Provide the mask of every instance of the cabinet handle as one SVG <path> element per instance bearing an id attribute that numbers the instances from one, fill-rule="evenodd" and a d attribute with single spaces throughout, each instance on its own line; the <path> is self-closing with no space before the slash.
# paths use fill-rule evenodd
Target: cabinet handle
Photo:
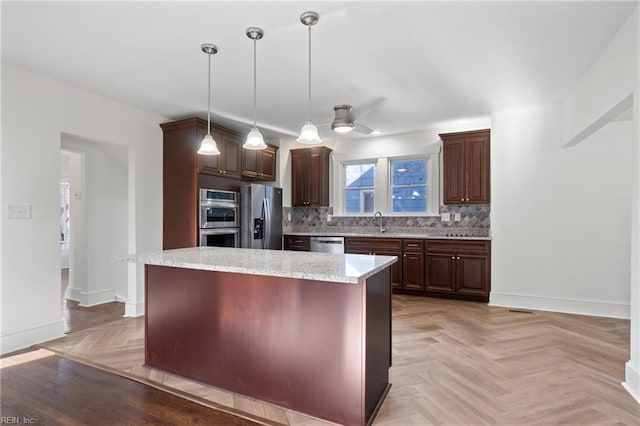
<path id="1" fill-rule="evenodd" d="M 458 255 L 457 260 L 460 260 L 460 257 Z"/>
<path id="2" fill-rule="evenodd" d="M 461 201 L 464 201 L 464 198 L 462 198 Z"/>
<path id="3" fill-rule="evenodd" d="M 466 198 L 467 203 L 469 200 L 469 198 Z"/>
<path id="4" fill-rule="evenodd" d="M 451 259 L 455 260 L 455 256 L 452 256 Z"/>
<path id="5" fill-rule="evenodd" d="M 407 254 L 405 254 L 402 256 L 406 258 L 407 256 Z"/>

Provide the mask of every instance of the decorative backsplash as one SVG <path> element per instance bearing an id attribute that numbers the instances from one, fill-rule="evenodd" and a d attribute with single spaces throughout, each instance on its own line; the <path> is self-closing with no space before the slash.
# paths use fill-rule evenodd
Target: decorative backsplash
<path id="1" fill-rule="evenodd" d="M 388 216 L 382 218 L 383 225 L 389 233 L 425 234 L 425 236 L 453 236 L 486 237 L 490 236 L 490 204 L 478 204 L 476 205 L 440 205 L 440 213 L 451 213 L 450 221 L 444 223 L 439 216 Z M 376 233 L 378 229 L 379 219 L 374 222 L 373 216 L 345 217 L 346 216 L 332 217 L 331 221 L 327 220 L 328 215 L 333 214 L 333 207 L 283 207 L 283 218 L 284 232 L 325 232 L 348 233 Z M 453 221 L 455 213 L 460 213 L 461 221 Z M 292 218 L 289 222 L 289 213 Z"/>

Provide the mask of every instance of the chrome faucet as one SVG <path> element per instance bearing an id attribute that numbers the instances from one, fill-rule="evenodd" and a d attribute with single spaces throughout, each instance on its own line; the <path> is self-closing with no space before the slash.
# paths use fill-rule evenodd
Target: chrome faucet
<path id="1" fill-rule="evenodd" d="M 380 211 L 376 211 L 373 216 L 374 226 L 376 218 L 379 218 L 379 233 L 381 234 L 385 232 L 386 230 L 383 226 L 383 216 L 381 212 Z"/>

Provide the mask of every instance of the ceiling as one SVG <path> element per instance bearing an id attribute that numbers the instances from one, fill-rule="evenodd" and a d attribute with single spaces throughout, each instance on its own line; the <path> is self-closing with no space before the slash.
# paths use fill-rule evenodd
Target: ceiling
<path id="1" fill-rule="evenodd" d="M 332 121 L 334 104 L 351 104 L 360 122 L 387 135 L 434 128 L 442 123 L 488 116 L 494 110 L 561 102 L 605 47 L 639 2 L 300 2 L 17 2 L 1 2 L 3 61 L 171 119 L 195 116 L 206 118 L 207 94 L 207 56 L 199 48 L 204 41 L 216 44 L 220 52 L 213 57 L 213 121 L 246 132 L 253 118 L 252 41 L 244 34 L 248 26 L 260 26 L 266 34 L 257 44 L 258 96 L 258 124 L 268 136 L 296 135 L 307 117 L 307 28 L 298 20 L 301 13 L 310 9 L 320 13 L 320 20 L 312 29 L 312 120 L 317 124 Z M 327 125 L 320 130 L 324 139 L 337 137 Z M 341 138 L 362 136 L 352 132 Z"/>

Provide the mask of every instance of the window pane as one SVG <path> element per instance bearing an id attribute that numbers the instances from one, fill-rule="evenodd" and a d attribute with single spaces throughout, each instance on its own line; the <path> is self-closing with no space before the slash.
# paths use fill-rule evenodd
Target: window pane
<path id="1" fill-rule="evenodd" d="M 351 189 L 345 189 L 345 213 L 372 213 L 374 208 L 374 194 L 373 190 Z"/>
<path id="2" fill-rule="evenodd" d="M 407 160 L 405 161 L 397 161 L 392 163 L 392 185 L 427 185 L 427 160 Z"/>
<path id="3" fill-rule="evenodd" d="M 425 212 L 427 205 L 427 190 L 426 186 L 405 186 L 401 187 L 394 187 L 392 190 L 392 208 L 394 213 L 411 212 Z"/>
<path id="4" fill-rule="evenodd" d="M 346 188 L 361 187 L 374 187 L 375 183 L 375 164 L 356 164 L 354 165 L 345 165 Z"/>

